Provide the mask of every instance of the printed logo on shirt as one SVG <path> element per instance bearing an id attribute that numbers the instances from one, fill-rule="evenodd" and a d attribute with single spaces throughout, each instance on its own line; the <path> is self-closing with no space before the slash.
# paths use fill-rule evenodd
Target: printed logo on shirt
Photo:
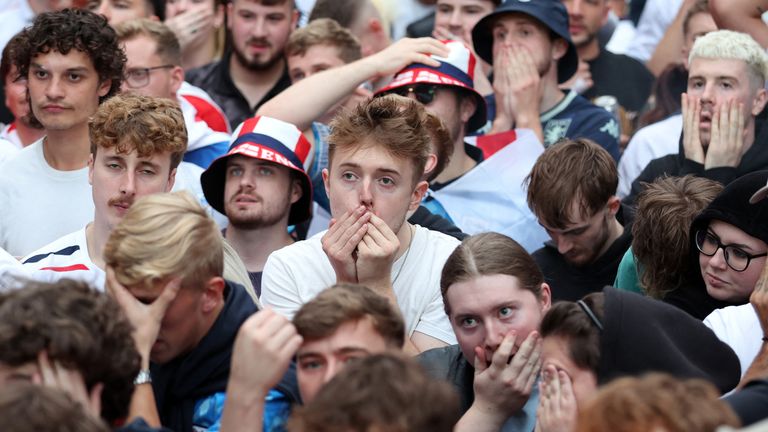
<path id="1" fill-rule="evenodd" d="M 613 118 L 599 129 L 600 131 L 608 134 L 614 138 L 619 139 L 620 134 L 618 122 Z"/>
<path id="2" fill-rule="evenodd" d="M 566 136 L 567 131 L 570 126 L 572 119 L 553 119 L 546 122 L 543 132 L 544 138 L 544 143 L 545 147 L 548 147 Z"/>

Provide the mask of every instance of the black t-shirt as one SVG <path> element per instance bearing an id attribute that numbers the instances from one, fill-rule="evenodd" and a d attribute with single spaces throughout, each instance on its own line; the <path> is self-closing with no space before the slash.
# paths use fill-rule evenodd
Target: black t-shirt
<path id="1" fill-rule="evenodd" d="M 632 112 L 638 112 L 643 108 L 649 98 L 654 80 L 653 74 L 640 62 L 635 59 L 625 55 L 619 55 L 603 49 L 598 57 L 588 62 L 594 85 L 582 95 L 591 100 L 599 96 L 608 95 L 616 97 L 620 105 L 626 110 Z"/>

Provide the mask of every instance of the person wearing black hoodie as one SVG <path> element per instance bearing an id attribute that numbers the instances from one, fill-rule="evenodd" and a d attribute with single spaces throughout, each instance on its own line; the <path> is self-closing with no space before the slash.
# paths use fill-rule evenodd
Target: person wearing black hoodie
<path id="1" fill-rule="evenodd" d="M 729 346 L 718 339 L 703 323 L 680 310 L 663 302 L 626 291 L 605 287 L 602 292 L 590 294 L 577 302 L 560 302 L 554 305 L 543 318 L 540 328 L 542 339 L 542 364 L 545 371 L 542 396 L 537 414 L 542 421 L 551 416 L 552 399 L 565 390 L 578 407 L 586 404 L 596 392 L 597 387 L 621 376 L 639 376 L 648 372 L 667 372 L 679 378 L 700 378 L 713 383 L 721 393 L 728 392 L 740 382 L 740 367 L 738 359 Z M 548 391 L 550 385 L 558 385 L 557 391 Z M 552 375 L 558 376 L 560 381 L 553 379 Z"/>
<path id="2" fill-rule="evenodd" d="M 768 168 L 768 147 L 762 144 L 768 137 L 768 130 L 765 126 L 765 108 L 768 97 L 765 85 L 768 74 L 768 57 L 760 45 L 747 35 L 725 30 L 708 33 L 696 40 L 690 54 L 688 87 L 682 98 L 683 130 L 679 153 L 658 158 L 649 163 L 637 179 L 633 182 L 631 192 L 623 201 L 628 204 L 633 204 L 637 195 L 644 187 L 644 183 L 651 183 L 661 175 L 679 176 L 691 174 L 712 179 L 726 185 L 737 178 L 751 172 Z"/>
<path id="3" fill-rule="evenodd" d="M 134 203 L 121 222 L 113 231 L 105 247 L 104 256 L 108 267 L 107 276 L 113 282 L 112 292 L 130 293 L 136 300 L 130 309 L 123 306 L 133 323 L 153 320 L 157 321 L 156 331 L 143 337 L 145 343 L 138 344 L 140 351 L 149 351 L 149 370 L 142 370 L 137 379 L 137 385 L 151 382 L 161 424 L 177 432 L 189 432 L 197 430 L 218 430 L 225 400 L 234 340 L 242 323 L 258 309 L 243 287 L 223 279 L 223 240 L 215 223 L 189 194 L 171 193 L 143 197 Z M 299 399 L 294 374 L 289 371 L 284 380 L 267 395 L 268 410 L 272 415 L 264 419 L 266 431 L 286 421 L 292 403 Z M 143 303 L 150 312 L 152 303 L 172 297 L 163 314 L 141 314 Z"/>

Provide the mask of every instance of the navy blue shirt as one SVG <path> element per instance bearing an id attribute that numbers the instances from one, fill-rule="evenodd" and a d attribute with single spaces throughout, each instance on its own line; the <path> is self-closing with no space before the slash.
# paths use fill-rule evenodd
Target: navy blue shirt
<path id="1" fill-rule="evenodd" d="M 606 110 L 593 104 L 575 92 L 570 91 L 559 103 L 549 110 L 540 115 L 541 120 L 545 147 L 548 147 L 563 138 L 575 139 L 580 138 L 587 138 L 595 142 L 607 150 L 617 162 L 620 156 L 619 143 L 619 125 L 615 118 Z M 486 99 L 489 119 L 492 121 L 495 117 L 496 110 L 495 99 L 493 95 L 488 95 Z"/>

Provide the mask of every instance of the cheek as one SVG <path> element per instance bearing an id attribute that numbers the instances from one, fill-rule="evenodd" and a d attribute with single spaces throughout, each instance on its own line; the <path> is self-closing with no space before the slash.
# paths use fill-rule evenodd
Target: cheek
<path id="1" fill-rule="evenodd" d="M 700 269 L 703 275 L 709 264 L 711 257 L 709 257 L 703 254 L 699 253 L 699 259 Z"/>

